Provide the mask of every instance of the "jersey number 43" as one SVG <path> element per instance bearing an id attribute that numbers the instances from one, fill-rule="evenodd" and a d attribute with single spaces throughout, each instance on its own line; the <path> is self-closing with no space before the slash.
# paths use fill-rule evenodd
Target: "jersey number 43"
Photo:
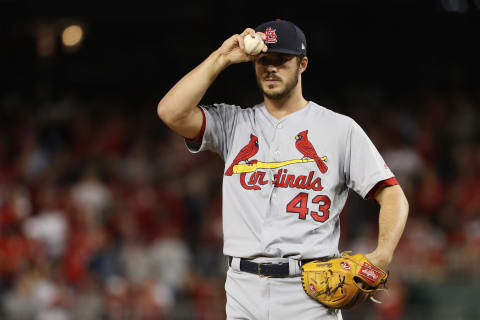
<path id="1" fill-rule="evenodd" d="M 299 215 L 299 219 L 305 220 L 309 213 L 314 220 L 318 222 L 325 222 L 329 217 L 329 212 L 331 201 L 328 196 L 322 195 L 315 195 L 311 201 L 312 205 L 318 205 L 318 211 L 313 211 L 308 208 L 308 203 L 309 194 L 307 193 L 301 192 L 288 203 L 286 207 L 286 211 L 291 213 L 295 213 Z"/>

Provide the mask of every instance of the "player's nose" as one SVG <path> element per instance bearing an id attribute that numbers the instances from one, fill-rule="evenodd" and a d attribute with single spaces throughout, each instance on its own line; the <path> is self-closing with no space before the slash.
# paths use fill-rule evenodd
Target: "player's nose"
<path id="1" fill-rule="evenodd" d="M 267 67 L 267 71 L 270 73 L 273 72 L 277 72 L 277 70 L 276 66 L 272 64 L 269 64 L 265 67 Z"/>

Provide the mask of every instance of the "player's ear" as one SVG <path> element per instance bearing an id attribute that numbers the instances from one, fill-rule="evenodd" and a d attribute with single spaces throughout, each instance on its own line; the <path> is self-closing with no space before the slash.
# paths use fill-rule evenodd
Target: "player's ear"
<path id="1" fill-rule="evenodd" d="M 304 58 L 303 56 L 300 62 L 300 72 L 302 73 L 306 70 L 308 63 L 308 59 L 305 55 Z"/>

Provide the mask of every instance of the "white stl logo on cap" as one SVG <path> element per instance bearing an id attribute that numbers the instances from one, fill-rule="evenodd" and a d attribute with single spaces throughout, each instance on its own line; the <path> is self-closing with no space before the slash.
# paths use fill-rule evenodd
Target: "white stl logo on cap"
<path id="1" fill-rule="evenodd" d="M 272 29 L 271 27 L 267 27 L 265 31 L 266 38 L 265 43 L 277 43 L 277 40 L 276 29 Z"/>

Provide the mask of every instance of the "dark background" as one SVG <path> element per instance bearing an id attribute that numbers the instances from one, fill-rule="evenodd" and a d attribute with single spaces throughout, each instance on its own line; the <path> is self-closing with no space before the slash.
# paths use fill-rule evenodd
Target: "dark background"
<path id="1" fill-rule="evenodd" d="M 87 94 L 100 89 L 109 93 L 143 97 L 153 104 L 185 73 L 192 69 L 233 33 L 240 33 L 247 26 L 253 27 L 264 21 L 279 18 L 294 21 L 308 34 L 309 71 L 305 75 L 305 95 L 320 99 L 325 95 L 340 95 L 346 86 L 357 82 L 379 86 L 389 94 L 398 96 L 432 88 L 444 88 L 462 72 L 469 90 L 478 80 L 478 48 L 474 44 L 478 34 L 480 10 L 476 1 L 390 1 L 389 5 L 366 1 L 317 1 L 318 9 L 309 3 L 239 5 L 225 1 L 171 1 L 167 4 L 157 5 L 148 2 L 122 3 L 84 1 L 76 5 L 61 1 L 4 1 L 1 10 L 2 54 L 3 80 L 8 82 L 1 89 L 20 88 L 27 90 L 36 84 L 48 80 L 58 90 L 74 87 Z M 60 31 L 69 21 L 82 23 L 86 30 L 86 37 L 81 49 L 74 53 L 64 53 L 60 48 L 48 59 L 39 59 L 35 53 L 35 27 L 41 22 L 55 26 Z M 250 68 L 236 66 L 223 75 L 209 93 L 208 97 L 233 100 L 241 89 L 255 89 Z M 467 11 L 462 13 L 445 10 L 456 5 L 468 4 Z"/>
<path id="2" fill-rule="evenodd" d="M 480 97 L 480 54 L 477 43 L 480 30 L 480 0 L 383 1 L 248 2 L 207 1 L 131 2 L 84 1 L 80 2 L 0 0 L 0 319 L 225 319 L 225 260 L 222 255 L 221 218 L 221 179 L 224 163 L 215 154 L 190 155 L 184 148 L 182 139 L 169 131 L 156 116 L 156 105 L 163 95 L 186 73 L 196 66 L 233 34 L 278 17 L 296 23 L 307 35 L 309 65 L 302 77 L 305 98 L 355 119 L 366 131 L 402 185 L 410 204 L 410 218 L 391 265 L 390 295 L 381 295 L 382 305 L 368 303 L 353 311 L 344 312 L 344 319 L 478 319 L 480 244 L 480 132 L 478 128 Z M 378 206 L 352 192 L 342 215 L 341 250 L 367 252 L 375 247 Z M 209 89 L 202 103 L 224 102 L 249 107 L 261 101 L 251 64 L 230 66 Z M 73 50 L 61 46 L 61 32 L 70 24 L 80 24 L 85 32 L 83 42 Z M 46 38 L 53 41 L 52 51 L 45 55 L 38 47 Z"/>

